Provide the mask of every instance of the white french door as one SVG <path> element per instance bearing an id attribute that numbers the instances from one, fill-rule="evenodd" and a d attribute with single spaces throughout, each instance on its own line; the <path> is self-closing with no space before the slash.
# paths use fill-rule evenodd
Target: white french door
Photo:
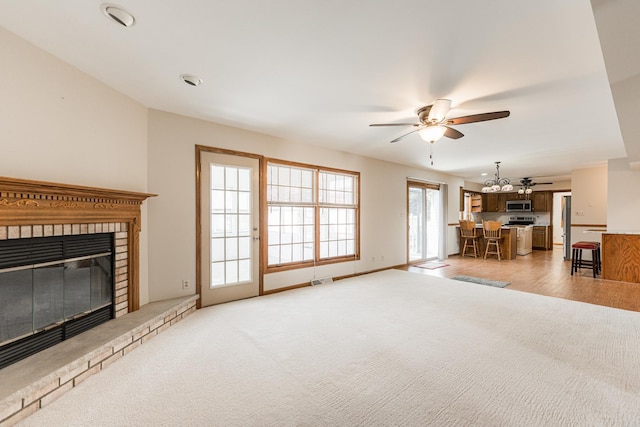
<path id="1" fill-rule="evenodd" d="M 200 178 L 199 182 L 200 200 L 200 290 L 201 306 L 206 306 L 255 296 L 259 295 L 259 261 L 260 257 L 259 230 L 259 159 L 242 156 L 200 151 Z"/>
<path id="2" fill-rule="evenodd" d="M 409 183 L 408 192 L 408 261 L 413 262 L 424 260 L 434 259 L 438 257 L 440 242 L 441 212 L 439 189 L 431 185 L 415 183 Z"/>

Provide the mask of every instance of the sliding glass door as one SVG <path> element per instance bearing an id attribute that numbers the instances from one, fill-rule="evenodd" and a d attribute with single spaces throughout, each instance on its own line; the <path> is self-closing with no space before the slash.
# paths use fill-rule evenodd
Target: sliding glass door
<path id="1" fill-rule="evenodd" d="M 440 244 L 440 233 L 442 216 L 441 201 L 438 186 L 424 183 L 409 183 L 408 190 L 408 261 L 413 262 L 437 258 Z"/>

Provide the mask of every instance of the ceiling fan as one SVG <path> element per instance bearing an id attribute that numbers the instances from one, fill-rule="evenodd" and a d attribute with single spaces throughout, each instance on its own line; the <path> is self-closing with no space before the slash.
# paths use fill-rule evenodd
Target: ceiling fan
<path id="1" fill-rule="evenodd" d="M 525 177 L 520 179 L 520 183 L 521 187 L 518 191 L 519 194 L 531 194 L 532 190 L 531 186 L 532 187 L 539 184 L 542 185 L 550 185 L 554 183 L 550 182 L 533 182 L 533 178 L 529 177 Z"/>
<path id="2" fill-rule="evenodd" d="M 419 123 L 382 123 L 370 124 L 370 126 L 413 126 L 418 128 L 389 142 L 394 143 L 418 131 L 423 140 L 430 142 L 436 141 L 443 136 L 453 139 L 461 138 L 464 134 L 449 126 L 486 121 L 509 117 L 510 111 L 501 111 L 477 114 L 448 119 L 446 115 L 449 111 L 451 104 L 451 100 L 447 99 L 437 99 L 434 104 L 423 107 L 417 110 Z"/>

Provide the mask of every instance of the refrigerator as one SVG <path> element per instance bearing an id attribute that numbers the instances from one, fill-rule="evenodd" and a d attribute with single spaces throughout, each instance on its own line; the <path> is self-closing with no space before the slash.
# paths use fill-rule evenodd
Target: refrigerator
<path id="1" fill-rule="evenodd" d="M 563 248 L 564 260 L 571 260 L 572 251 L 571 248 L 571 196 L 563 196 L 562 211 L 562 226 L 563 232 L 562 236 L 563 238 Z"/>

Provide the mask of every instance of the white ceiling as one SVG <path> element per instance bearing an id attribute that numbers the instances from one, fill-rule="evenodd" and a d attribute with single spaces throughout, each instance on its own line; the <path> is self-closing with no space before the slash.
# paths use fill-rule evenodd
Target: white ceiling
<path id="1" fill-rule="evenodd" d="M 101 0 L 1 0 L 0 25 L 147 106 L 284 138 L 300 143 L 318 145 L 419 167 L 428 167 L 428 145 L 415 134 L 393 145 L 388 142 L 412 128 L 371 128 L 370 123 L 415 121 L 415 110 L 441 97 L 453 100 L 449 117 L 510 109 L 510 118 L 455 127 L 466 135 L 457 141 L 444 138 L 434 144 L 435 169 L 480 182 L 482 172 L 495 173 L 494 161 L 501 161 L 501 177 L 567 177 L 573 168 L 588 167 L 625 154 L 590 1 L 470 0 L 268 0 L 183 0 L 177 1 L 115 0 L 136 16 L 137 24 L 127 29 L 109 21 L 100 11 Z M 195 74 L 205 81 L 199 88 L 185 85 L 178 77 L 184 73 Z"/>

